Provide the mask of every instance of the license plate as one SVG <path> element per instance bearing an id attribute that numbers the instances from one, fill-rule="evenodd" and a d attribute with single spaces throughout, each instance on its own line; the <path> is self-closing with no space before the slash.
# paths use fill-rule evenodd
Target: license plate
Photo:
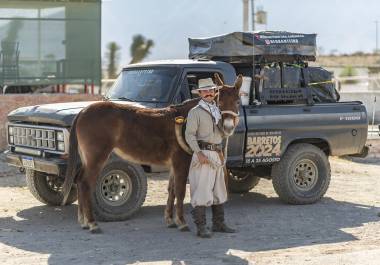
<path id="1" fill-rule="evenodd" d="M 23 157 L 21 158 L 23 167 L 28 168 L 30 168 L 34 169 L 34 161 L 32 157 L 21 156 Z"/>

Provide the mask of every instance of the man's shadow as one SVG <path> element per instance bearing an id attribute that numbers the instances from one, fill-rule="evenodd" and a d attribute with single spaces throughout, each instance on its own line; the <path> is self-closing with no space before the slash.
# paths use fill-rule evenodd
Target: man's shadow
<path id="1" fill-rule="evenodd" d="M 210 239 L 199 239 L 194 234 L 195 228 L 190 217 L 191 205 L 186 205 L 186 216 L 192 232 L 183 232 L 165 227 L 163 219 L 164 205 L 142 207 L 140 211 L 129 220 L 124 222 L 100 223 L 103 233 L 99 235 L 93 235 L 85 231 L 81 230 L 76 220 L 76 205 L 64 207 L 57 207 L 39 206 L 20 211 L 16 218 L 8 217 L 0 219 L 0 240 L 3 244 L 23 250 L 44 254 L 49 254 L 48 264 L 75 263 L 89 263 L 120 264 L 155 261 L 174 261 L 173 265 L 182 260 L 187 264 L 247 264 L 247 260 L 227 254 L 229 250 L 239 250 L 249 252 L 261 251 L 312 245 L 319 244 L 346 242 L 358 240 L 355 236 L 345 232 L 341 229 L 360 227 L 365 223 L 379 221 L 376 209 L 368 205 L 362 205 L 326 198 L 313 205 L 294 206 L 281 203 L 278 198 L 268 198 L 263 195 L 252 192 L 242 196 L 233 194 L 226 208 L 226 218 L 228 223 L 238 229 L 238 234 L 216 234 Z M 212 214 L 208 212 L 208 223 Z"/>

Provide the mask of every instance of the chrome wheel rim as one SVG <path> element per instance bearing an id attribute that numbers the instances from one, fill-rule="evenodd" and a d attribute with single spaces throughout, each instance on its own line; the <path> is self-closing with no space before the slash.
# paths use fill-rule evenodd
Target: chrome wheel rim
<path id="1" fill-rule="evenodd" d="M 100 194 L 103 201 L 107 204 L 113 206 L 119 206 L 123 204 L 128 200 L 131 195 L 132 191 L 132 183 L 130 178 L 126 172 L 119 170 L 113 170 L 106 175 L 101 179 L 100 190 Z"/>
<path id="2" fill-rule="evenodd" d="M 308 159 L 303 159 L 299 161 L 298 161 L 293 170 L 292 175 L 292 179 L 297 188 L 303 191 L 308 191 L 312 189 L 316 184 L 318 179 L 318 169 L 316 165 L 312 160 Z"/>

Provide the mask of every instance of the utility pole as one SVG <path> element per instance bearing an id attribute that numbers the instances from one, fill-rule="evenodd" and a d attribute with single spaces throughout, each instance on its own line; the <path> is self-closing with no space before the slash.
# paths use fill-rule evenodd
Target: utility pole
<path id="1" fill-rule="evenodd" d="M 249 0 L 243 0 L 243 31 L 249 31 Z"/>
<path id="2" fill-rule="evenodd" d="M 251 0 L 251 13 L 252 27 L 252 31 L 256 30 L 255 29 L 255 9 L 254 0 Z"/>
<path id="3" fill-rule="evenodd" d="M 375 21 L 376 29 L 376 43 L 375 54 L 378 54 L 379 50 L 378 49 L 378 20 Z"/>

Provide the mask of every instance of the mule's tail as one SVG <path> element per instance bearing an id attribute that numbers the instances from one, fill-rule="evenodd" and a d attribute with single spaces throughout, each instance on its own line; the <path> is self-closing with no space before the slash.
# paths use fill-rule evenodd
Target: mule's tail
<path id="1" fill-rule="evenodd" d="M 80 114 L 80 112 L 75 118 L 72 125 L 69 140 L 69 153 L 67 166 L 65 178 L 62 189 L 63 196 L 63 200 L 61 205 L 65 205 L 69 196 L 72 186 L 74 182 L 75 178 L 81 169 L 82 165 L 82 164 L 78 149 L 78 143 L 76 129 L 77 120 Z"/>

